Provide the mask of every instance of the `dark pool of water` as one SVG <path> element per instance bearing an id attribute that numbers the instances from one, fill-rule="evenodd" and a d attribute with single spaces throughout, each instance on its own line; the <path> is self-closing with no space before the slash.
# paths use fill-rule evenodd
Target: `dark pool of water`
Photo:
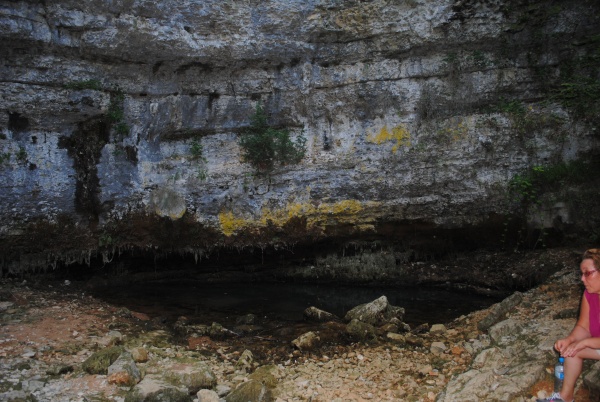
<path id="1" fill-rule="evenodd" d="M 225 322 L 229 318 L 251 313 L 264 318 L 289 321 L 302 321 L 304 309 L 314 306 L 342 317 L 352 308 L 360 304 L 372 301 L 385 294 L 391 304 L 406 308 L 405 321 L 412 325 L 424 323 L 447 323 L 464 314 L 488 307 L 499 300 L 495 298 L 440 289 L 428 288 L 379 286 L 375 287 L 353 286 L 329 286 L 309 284 L 285 283 L 244 283 L 210 284 L 194 281 L 174 281 L 176 282 L 147 283 L 127 286 L 122 288 L 116 287 L 96 293 L 97 296 L 111 303 L 154 316 L 173 318 L 183 315 L 200 319 L 214 320 Z"/>

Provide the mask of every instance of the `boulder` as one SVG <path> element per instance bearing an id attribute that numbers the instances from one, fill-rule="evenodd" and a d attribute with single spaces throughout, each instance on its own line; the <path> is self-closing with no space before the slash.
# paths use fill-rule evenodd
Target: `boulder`
<path id="1" fill-rule="evenodd" d="M 254 325 L 256 322 L 256 316 L 253 314 L 247 314 L 243 316 L 241 316 L 236 318 L 236 324 L 239 325 Z"/>
<path id="2" fill-rule="evenodd" d="M 141 347 L 136 347 L 131 350 L 131 354 L 133 358 L 133 360 L 137 363 L 143 363 L 148 361 L 148 352 L 145 348 Z"/>
<path id="3" fill-rule="evenodd" d="M 403 318 L 405 311 L 403 308 L 390 305 L 386 296 L 381 296 L 381 297 L 371 302 L 360 305 L 355 307 L 346 313 L 344 320 L 348 322 L 356 320 L 375 326 L 381 326 L 389 322 L 395 318 L 399 320 Z"/>
<path id="4" fill-rule="evenodd" d="M 308 321 L 317 322 L 339 321 L 339 318 L 333 314 L 317 308 L 317 307 L 312 306 L 303 311 L 303 315 L 304 319 Z"/>
<path id="5" fill-rule="evenodd" d="M 310 331 L 301 335 L 301 336 L 295 339 L 291 342 L 294 347 L 300 350 L 311 350 L 318 346 L 319 346 L 321 340 L 319 336 L 314 332 Z"/>
<path id="6" fill-rule="evenodd" d="M 419 325 L 410 331 L 414 334 L 424 334 L 428 332 L 429 332 L 429 328 L 430 328 L 428 323 L 424 323 Z"/>
<path id="7" fill-rule="evenodd" d="M 402 345 L 405 344 L 406 340 L 405 341 L 405 336 L 397 333 L 391 332 L 389 332 L 386 334 L 386 338 L 391 341 Z"/>
<path id="8" fill-rule="evenodd" d="M 271 389 L 266 385 L 260 381 L 251 379 L 251 380 L 242 383 L 224 398 L 226 402 L 270 402 L 274 400 Z"/>
<path id="9" fill-rule="evenodd" d="M 236 369 L 241 370 L 247 371 L 251 369 L 254 361 L 253 353 L 249 350 L 245 350 L 242 354 L 238 360 L 235 365 Z"/>
<path id="10" fill-rule="evenodd" d="M 197 362 L 193 363 L 177 363 L 165 366 L 164 369 L 164 378 L 171 383 L 179 387 L 185 387 L 188 391 L 189 394 L 195 394 L 201 389 L 208 389 L 213 388 L 216 384 L 216 377 L 209 366 L 202 362 Z"/>
<path id="11" fill-rule="evenodd" d="M 113 331 L 109 331 L 106 335 L 101 338 L 97 340 L 97 344 L 103 347 L 109 347 L 121 344 L 123 340 L 123 336 L 119 331 L 111 330 Z"/>
<path id="12" fill-rule="evenodd" d="M 121 347 L 114 346 L 112 347 L 106 348 L 92 354 L 89 358 L 84 361 L 82 365 L 82 369 L 86 372 L 90 374 L 99 374 L 106 375 L 108 370 L 109 366 L 115 362 L 123 352 L 124 349 Z"/>
<path id="13" fill-rule="evenodd" d="M 108 378 L 109 383 L 126 386 L 132 386 L 138 383 L 141 379 L 141 374 L 135 362 L 131 353 L 127 352 L 123 352 L 114 363 L 109 366 L 107 370 Z"/>
<path id="14" fill-rule="evenodd" d="M 190 402 L 193 401 L 185 387 L 180 387 L 170 384 L 163 379 L 155 375 L 146 375 L 144 379 L 132 388 L 125 398 L 125 402 Z"/>
<path id="15" fill-rule="evenodd" d="M 197 396 L 198 402 L 219 402 L 219 395 L 214 391 L 205 389 L 201 389 L 203 390 L 198 391 Z"/>
<path id="16" fill-rule="evenodd" d="M 487 316 L 484 317 L 477 325 L 478 329 L 485 332 L 492 326 L 496 323 L 500 321 L 505 317 L 507 313 L 516 307 L 522 301 L 523 297 L 522 293 L 516 292 L 499 303 L 496 304 L 491 307 Z"/>
<path id="17" fill-rule="evenodd" d="M 353 319 L 346 325 L 346 331 L 350 338 L 356 341 L 371 341 L 377 339 L 375 327 L 372 325 L 361 321 L 357 319 Z"/>
<path id="18" fill-rule="evenodd" d="M 265 385 L 269 388 L 275 388 L 277 384 L 277 378 L 279 370 L 278 370 L 277 366 L 273 365 L 262 366 L 257 368 L 253 373 L 248 376 L 249 379 L 259 381 Z"/>
<path id="19" fill-rule="evenodd" d="M 447 349 L 446 345 L 442 342 L 436 341 L 437 342 L 433 342 L 430 347 L 430 352 L 435 355 L 439 355 L 443 353 Z"/>
<path id="20" fill-rule="evenodd" d="M 516 320 L 510 318 L 494 325 L 488 329 L 488 333 L 492 341 L 498 344 L 503 344 L 509 342 L 513 338 L 517 336 L 522 332 L 523 328 L 523 324 Z"/>

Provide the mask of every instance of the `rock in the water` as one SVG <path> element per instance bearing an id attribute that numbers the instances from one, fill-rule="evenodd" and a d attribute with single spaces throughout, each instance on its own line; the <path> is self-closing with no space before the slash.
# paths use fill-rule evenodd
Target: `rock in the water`
<path id="1" fill-rule="evenodd" d="M 243 316 L 241 316 L 236 318 L 236 324 L 239 325 L 254 325 L 256 322 L 256 316 L 253 314 L 247 314 Z"/>
<path id="2" fill-rule="evenodd" d="M 381 297 L 369 303 L 366 303 L 355 307 L 346 313 L 345 317 L 345 321 L 357 320 L 371 325 L 378 326 L 384 325 L 394 318 L 402 320 L 405 312 L 403 308 L 390 305 L 386 296 L 381 296 Z"/>
<path id="3" fill-rule="evenodd" d="M 312 306 L 303 311 L 303 315 L 305 320 L 315 322 L 320 322 L 337 321 L 340 319 L 333 314 L 317 308 L 317 307 Z"/>

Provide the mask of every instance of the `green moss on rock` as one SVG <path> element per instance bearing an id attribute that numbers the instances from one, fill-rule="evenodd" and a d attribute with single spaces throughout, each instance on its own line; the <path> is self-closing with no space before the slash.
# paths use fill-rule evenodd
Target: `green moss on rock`
<path id="1" fill-rule="evenodd" d="M 123 351 L 124 349 L 120 347 L 115 346 L 115 347 L 106 348 L 95 353 L 91 355 L 88 359 L 84 361 L 82 365 L 82 369 L 86 372 L 90 374 L 99 374 L 106 375 L 108 370 L 109 366 L 116 361 Z"/>

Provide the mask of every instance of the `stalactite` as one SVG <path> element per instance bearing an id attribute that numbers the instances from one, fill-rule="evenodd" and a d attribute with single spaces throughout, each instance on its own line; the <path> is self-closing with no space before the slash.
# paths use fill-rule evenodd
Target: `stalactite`
<path id="1" fill-rule="evenodd" d="M 108 264 L 112 262 L 114 258 L 115 254 L 115 250 L 114 249 L 110 251 L 102 251 L 101 255 L 103 264 Z M 110 257 L 109 255 L 110 252 Z"/>

